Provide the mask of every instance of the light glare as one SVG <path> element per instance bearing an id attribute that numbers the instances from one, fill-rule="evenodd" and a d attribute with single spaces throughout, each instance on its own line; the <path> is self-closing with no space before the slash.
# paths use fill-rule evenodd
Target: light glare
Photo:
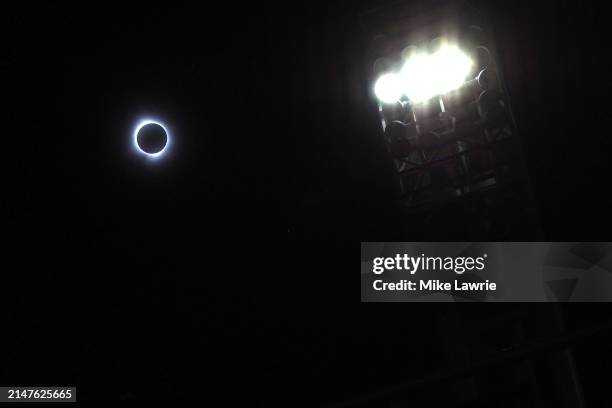
<path id="1" fill-rule="evenodd" d="M 381 101 L 385 103 L 394 103 L 398 101 L 402 95 L 401 78 L 398 74 L 384 74 L 377 80 L 374 87 L 374 91 L 377 98 Z"/>
<path id="2" fill-rule="evenodd" d="M 456 47 L 444 47 L 433 55 L 431 60 L 433 76 L 431 76 L 436 78 L 437 82 L 436 86 L 431 89 L 436 94 L 442 94 L 458 88 L 463 84 L 471 70 L 472 62 L 469 58 Z"/>
<path id="3" fill-rule="evenodd" d="M 435 84 L 434 73 L 431 71 L 432 59 L 429 55 L 417 54 L 406 61 L 401 71 L 402 91 L 412 102 L 420 102 L 429 99 L 434 91 Z"/>
<path id="4" fill-rule="evenodd" d="M 465 82 L 473 67 L 473 63 L 468 56 L 455 46 L 447 45 L 430 55 L 419 53 L 408 58 L 401 69 L 399 74 L 389 73 L 382 75 L 375 84 L 374 89 L 377 98 L 384 103 L 395 103 L 404 95 L 409 98 L 411 102 L 416 103 L 422 102 L 438 95 L 444 94 L 458 88 Z"/>
<path id="5" fill-rule="evenodd" d="M 446 46 L 431 55 L 417 55 L 408 59 L 403 67 L 401 71 L 403 90 L 404 93 L 411 101 L 416 103 L 424 101 L 436 95 L 443 94 L 458 88 L 463 84 L 469 74 L 473 64 L 469 58 L 455 46 Z"/>

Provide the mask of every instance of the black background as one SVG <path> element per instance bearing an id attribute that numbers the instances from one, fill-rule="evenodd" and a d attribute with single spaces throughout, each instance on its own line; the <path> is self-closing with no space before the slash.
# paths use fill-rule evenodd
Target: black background
<path id="1" fill-rule="evenodd" d="M 252 238 L 262 239 L 260 208 L 270 188 L 261 166 L 267 105 L 269 55 L 272 15 L 243 8 L 138 5 L 129 7 L 48 4 L 8 7 L 3 10 L 3 95 L 6 120 L 3 135 L 3 211 L 2 322 L 2 385 L 77 385 L 79 401 L 162 400 L 167 398 L 191 400 L 216 396 L 257 401 L 261 392 L 252 379 L 255 374 L 262 381 L 268 374 L 256 361 L 264 329 L 260 286 L 254 285 L 258 258 Z M 170 152 L 154 162 L 135 152 L 131 135 L 139 120 L 150 117 L 164 121 L 171 133 Z"/>
<path id="2" fill-rule="evenodd" d="M 3 384 L 77 384 L 81 400 L 140 400 L 194 397 L 184 385 L 193 385 L 205 395 L 264 402 L 281 395 L 294 405 L 336 400 L 447 364 L 425 353 L 417 360 L 383 358 L 370 350 L 436 350 L 442 341 L 433 330 L 450 307 L 439 305 L 358 305 L 357 283 L 349 279 L 361 241 L 420 240 L 419 233 L 403 237 L 395 221 L 399 211 L 375 107 L 369 91 L 359 13 L 380 3 L 373 1 L 337 1 L 319 5 L 233 5 L 105 7 L 48 3 L 44 6 L 2 6 L 2 82 L 5 123 L 3 135 L 3 255 L 0 282 L 3 354 L 0 375 Z M 544 237 L 524 235 L 515 239 L 586 241 L 607 240 L 610 229 L 608 183 L 612 147 L 607 131 L 609 85 L 605 10 L 593 3 L 503 2 L 487 5 L 496 33 L 536 200 Z M 135 154 L 130 144 L 132 128 L 141 116 L 152 114 L 166 120 L 175 138 L 166 159 L 152 163 Z M 596 406 L 606 388 L 591 367 L 609 358 L 602 339 L 577 356 L 587 397 Z M 606 306 L 572 305 L 565 314 L 578 323 L 605 319 Z M 462 239 L 441 229 L 438 240 Z M 280 371 L 284 382 L 271 378 Z M 491 314 L 503 307 L 490 305 Z"/>

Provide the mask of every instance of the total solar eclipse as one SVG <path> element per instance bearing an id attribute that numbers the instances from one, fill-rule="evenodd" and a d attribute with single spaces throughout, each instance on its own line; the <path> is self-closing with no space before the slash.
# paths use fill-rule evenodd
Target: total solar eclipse
<path id="1" fill-rule="evenodd" d="M 160 122 L 152 120 L 144 120 L 137 125 L 134 132 L 134 144 L 137 151 L 149 157 L 159 157 L 166 151 L 170 141 L 170 135 L 165 125 Z"/>

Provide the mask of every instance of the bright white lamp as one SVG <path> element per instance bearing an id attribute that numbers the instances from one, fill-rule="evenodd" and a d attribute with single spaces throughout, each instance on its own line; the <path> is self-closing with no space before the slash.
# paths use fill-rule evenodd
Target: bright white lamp
<path id="1" fill-rule="evenodd" d="M 376 82 L 374 87 L 374 91 L 377 98 L 384 103 L 393 103 L 398 102 L 402 95 L 402 78 L 397 74 L 389 73 L 387 74 L 383 74 Z"/>

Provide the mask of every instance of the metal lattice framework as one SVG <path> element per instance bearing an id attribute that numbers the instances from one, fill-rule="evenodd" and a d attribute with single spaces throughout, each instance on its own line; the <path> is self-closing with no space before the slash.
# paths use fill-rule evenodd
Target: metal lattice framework
<path id="1" fill-rule="evenodd" d="M 416 103 L 405 97 L 392 104 L 379 102 L 379 110 L 386 146 L 394 163 L 404 204 L 411 211 L 418 211 L 471 197 L 504 193 L 516 182 L 526 178 L 515 124 L 498 62 L 497 54 L 489 28 L 481 14 L 473 9 L 467 9 L 454 5 L 417 13 L 413 7 L 397 6 L 376 11 L 367 15 L 371 37 L 371 54 L 373 62 L 372 80 L 383 73 L 398 66 L 405 57 L 406 51 L 414 48 L 425 49 L 433 46 L 443 38 L 451 38 L 469 55 L 475 66 L 473 73 L 459 88 Z"/>

